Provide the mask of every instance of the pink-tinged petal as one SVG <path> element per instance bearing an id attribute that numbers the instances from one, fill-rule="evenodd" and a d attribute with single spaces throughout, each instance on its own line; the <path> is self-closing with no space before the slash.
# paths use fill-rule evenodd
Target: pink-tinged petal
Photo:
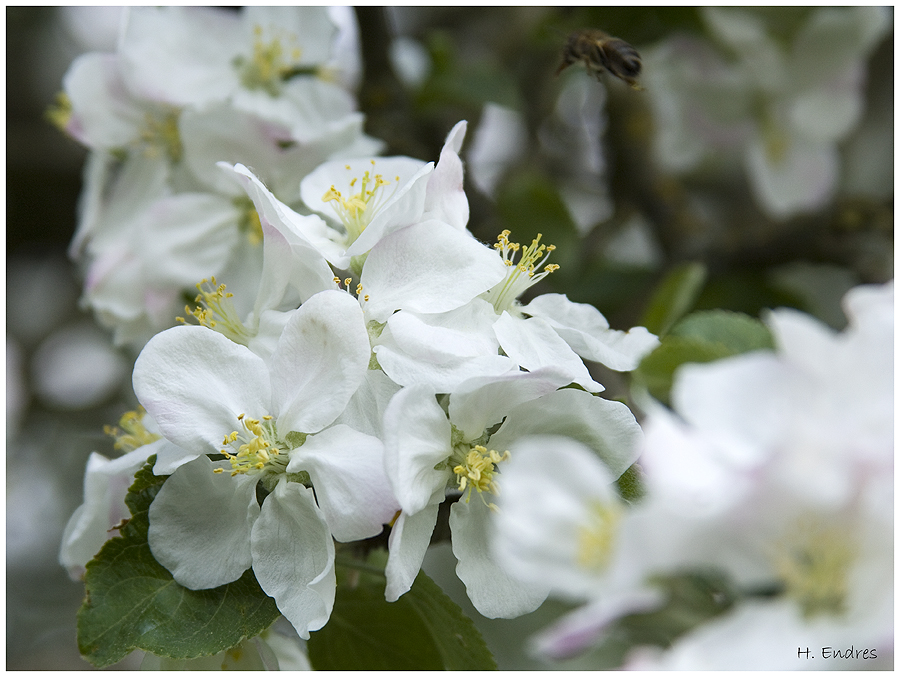
<path id="1" fill-rule="evenodd" d="M 331 423 L 341 414 L 365 377 L 370 357 L 370 345 L 362 312 L 356 299 L 344 292 L 333 290 L 317 293 L 292 314 L 279 340 L 271 361 L 271 373 L 273 394 L 277 409 L 278 425 L 282 435 L 292 431 L 311 433 L 318 432 Z"/>
<path id="2" fill-rule="evenodd" d="M 534 299 L 521 311 L 534 317 L 539 317 L 549 324 L 582 359 L 601 363 L 616 371 L 630 371 L 636 368 L 643 357 L 659 345 L 659 339 L 642 327 L 635 327 L 627 332 L 610 329 L 605 317 L 592 305 L 572 302 L 563 294 L 544 294 Z"/>
<path id="3" fill-rule="evenodd" d="M 126 146 L 137 138 L 145 121 L 145 109 L 137 103 L 127 88 L 121 69 L 121 60 L 117 55 L 92 52 L 80 56 L 72 63 L 63 80 L 63 85 L 72 105 L 72 116 L 66 130 L 82 143 L 93 149 L 109 149 Z"/>
<path id="4" fill-rule="evenodd" d="M 335 539 L 341 542 L 360 540 L 378 535 L 400 509 L 391 491 L 384 469 L 384 446 L 380 439 L 359 432 L 344 425 L 335 425 L 315 435 L 309 436 L 302 446 L 292 451 L 287 469 L 290 473 L 302 471 L 308 472 L 316 491 L 317 502 Z"/>
<path id="5" fill-rule="evenodd" d="M 461 121 L 454 126 L 447 137 L 438 162 L 428 179 L 422 220 L 435 219 L 449 224 L 459 229 L 465 229 L 469 216 L 469 207 L 463 186 L 463 166 L 459 155 L 467 127 L 467 121 Z"/>
<path id="6" fill-rule="evenodd" d="M 432 220 L 415 224 L 402 229 L 383 239 L 370 251 L 361 275 L 362 293 L 368 297 L 365 306 L 366 316 L 384 323 L 395 310 L 406 310 L 421 313 L 441 313 L 459 308 L 503 279 L 506 273 L 506 267 L 496 253 L 476 240 L 467 233 L 441 222 Z"/>
<path id="7" fill-rule="evenodd" d="M 389 602 L 393 602 L 410 589 L 419 572 L 433 533 L 437 518 L 439 506 L 444 497 L 444 490 L 438 489 L 424 509 L 414 514 L 402 512 L 392 526 L 388 543 L 389 555 L 385 570 L 387 581 L 385 591 L 385 599 Z"/>
<path id="8" fill-rule="evenodd" d="M 331 534 L 321 512 L 316 504 L 313 490 L 282 479 L 265 501 L 252 532 L 251 543 L 254 573 L 263 590 L 275 600 L 279 609 L 303 639 L 309 639 L 309 633 L 323 627 L 329 618 L 334 604 L 336 580 L 334 566 L 335 550 Z"/>
<path id="9" fill-rule="evenodd" d="M 592 392 L 601 392 L 606 388 L 593 380 L 582 360 L 548 323 L 539 318 L 518 319 L 504 311 L 494 325 L 494 331 L 504 352 L 515 362 L 525 369 L 532 371 L 546 367 L 553 367 L 566 373 L 571 381 Z"/>
<path id="10" fill-rule="evenodd" d="M 469 597 L 478 612 L 489 618 L 514 618 L 535 610 L 543 603 L 549 592 L 549 586 L 534 582 L 526 583 L 513 577 L 496 562 L 491 553 L 488 531 L 491 511 L 481 500 L 478 492 L 472 492 L 468 502 L 463 497 L 451 507 L 450 521 L 453 554 L 458 558 L 456 573 L 465 585 Z"/>
<path id="11" fill-rule="evenodd" d="M 413 386 L 403 389 L 394 396 L 386 409 L 384 422 L 385 466 L 388 479 L 402 510 L 413 515 L 426 507 L 435 491 L 445 487 L 450 477 L 450 470 L 435 470 L 435 465 L 447 459 L 452 452 L 450 423 L 435 398 L 433 391 L 423 386 Z"/>
<path id="12" fill-rule="evenodd" d="M 150 506 L 148 540 L 154 558 L 171 572 L 178 583 L 192 590 L 210 589 L 237 580 L 251 565 L 250 537 L 253 526 L 260 512 L 256 496 L 257 477 L 242 475 L 231 476 L 229 472 L 214 473 L 215 465 L 204 455 L 178 468 L 165 482 Z"/>
<path id="13" fill-rule="evenodd" d="M 194 453 L 219 453 L 224 436 L 237 429 L 239 414 L 258 418 L 270 413 L 271 395 L 268 370 L 264 361 L 244 346 L 234 343 L 218 332 L 202 326 L 178 326 L 156 335 L 146 345 L 135 363 L 133 385 L 139 401 L 157 422 L 164 436 L 187 451 Z"/>
<path id="14" fill-rule="evenodd" d="M 531 650 L 536 656 L 544 659 L 561 660 L 574 656 L 598 644 L 602 640 L 604 631 L 619 617 L 627 614 L 651 611 L 663 602 L 662 595 L 656 590 L 636 590 L 603 597 L 568 614 L 533 638 Z"/>

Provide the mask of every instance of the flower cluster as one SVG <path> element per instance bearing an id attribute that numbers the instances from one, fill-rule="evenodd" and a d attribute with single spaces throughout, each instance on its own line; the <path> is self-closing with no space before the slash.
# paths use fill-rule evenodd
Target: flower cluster
<path id="1" fill-rule="evenodd" d="M 348 88 L 352 65 L 338 61 L 339 12 L 321 7 L 287 8 L 248 7 L 238 12 L 186 7 L 144 8 L 129 8 L 116 53 L 87 53 L 74 60 L 63 81 L 64 90 L 50 116 L 59 127 L 90 150 L 77 230 L 69 253 L 82 267 L 86 282 L 83 300 L 103 324 L 115 330 L 116 341 L 140 346 L 154 333 L 170 326 L 183 301 L 182 292 L 204 277 L 227 276 L 235 287 L 254 289 L 262 263 L 262 233 L 253 206 L 239 185 L 215 167 L 219 160 L 253 165 L 269 186 L 284 202 L 299 203 L 299 181 L 324 160 L 373 154 L 382 144 L 362 133 L 363 119 Z"/>
<path id="2" fill-rule="evenodd" d="M 52 119 L 89 150 L 78 229 L 69 252 L 85 269 L 84 302 L 122 343 L 139 349 L 131 381 L 139 406 L 109 430 L 120 458 L 89 457 L 83 501 L 65 528 L 59 561 L 89 589 L 79 626 L 118 626 L 125 606 L 135 635 L 156 622 L 120 599 L 88 618 L 121 580 L 159 583 L 188 600 L 171 612 L 175 635 L 206 611 L 232 633 L 219 644 L 199 640 L 180 653 L 154 635 L 155 645 L 117 639 L 115 650 L 147 649 L 165 667 L 188 659 L 235 666 L 266 663 L 279 641 L 273 620 L 310 642 L 341 611 L 339 593 L 377 576 L 379 609 L 419 603 L 429 582 L 420 572 L 430 544 L 449 536 L 457 573 L 475 609 L 486 618 L 512 618 L 534 611 L 551 595 L 585 604 L 539 634 L 536 653 L 554 659 L 618 641 L 626 667 L 698 668 L 762 667 L 746 655 L 765 653 L 773 668 L 794 667 L 796 646 L 892 647 L 892 563 L 893 285 L 856 287 L 844 299 L 848 328 L 837 333 L 797 310 L 778 309 L 761 320 L 719 310 L 682 319 L 696 294 L 680 272 L 666 279 L 645 315 L 647 327 L 614 330 L 597 308 L 539 288 L 566 261 L 541 234 L 520 243 L 509 229 L 485 244 L 471 232 L 461 153 L 468 129 L 465 119 L 451 128 L 435 161 L 381 155 L 383 143 L 366 135 L 355 103 L 344 16 L 335 8 L 168 8 L 130 8 L 115 54 L 86 53 L 72 64 Z M 665 98 L 659 143 L 674 170 L 691 169 L 718 140 L 740 149 L 762 204 L 776 219 L 816 206 L 837 180 L 837 145 L 858 122 L 862 61 L 886 29 L 877 7 L 805 10 L 777 41 L 756 13 L 706 7 L 701 14 L 736 58 L 724 63 L 708 46 L 690 48 L 691 59 L 668 59 L 678 41 L 647 53 L 647 89 Z M 594 82 L 568 88 L 543 139 L 569 161 L 571 128 L 594 130 L 575 155 L 587 180 L 560 192 L 584 235 L 609 203 L 596 179 L 604 174 Z M 486 129 L 514 114 L 493 108 L 481 127 L 479 186 L 495 188 L 502 168 L 520 155 L 494 152 Z M 637 372 L 627 400 L 640 404 L 642 421 L 598 382 L 611 372 Z M 686 579 L 721 585 L 700 610 L 666 592 Z M 707 84 L 740 92 L 723 109 L 708 96 Z M 294 645 L 281 649 L 288 665 L 317 665 Z M 701 125 L 701 133 L 679 137 L 677 123 Z M 826 94 L 836 102 L 827 121 L 818 104 Z M 221 616 L 215 602 L 240 596 Z M 153 599 L 159 608 L 178 595 Z"/>
<path id="3" fill-rule="evenodd" d="M 831 7 L 800 10 L 777 8 L 706 8 L 701 12 L 712 41 L 685 35 L 675 36 L 644 52 L 647 89 L 659 131 L 655 140 L 658 158 L 665 169 L 681 173 L 710 163 L 717 153 L 737 157 L 763 210 L 775 219 L 782 219 L 821 208 L 830 201 L 839 183 L 841 168 L 839 145 L 859 125 L 864 107 L 865 60 L 890 28 L 890 15 L 880 7 Z"/>
<path id="4" fill-rule="evenodd" d="M 554 247 L 538 238 L 522 246 L 504 230 L 492 246 L 476 240 L 467 228 L 469 212 L 459 154 L 467 125 L 462 121 L 450 131 L 436 164 L 405 157 L 330 158 L 296 179 L 302 211 L 293 208 L 278 187 L 289 182 L 284 176 L 252 170 L 205 136 L 198 143 L 206 153 L 221 154 L 203 167 L 222 185 L 232 185 L 244 195 L 226 201 L 254 214 L 262 246 L 256 285 L 232 288 L 225 264 L 196 285 L 199 293 L 178 319 L 180 324 L 153 335 L 140 352 L 133 373 L 134 390 L 147 418 L 135 412 L 115 432 L 129 454 L 113 461 L 94 456 L 86 474 L 86 501 L 69 523 L 61 561 L 78 574 L 104 541 L 112 512 L 120 519 L 127 480 L 144 461 L 155 455 L 154 474 L 168 477 L 150 504 L 148 541 L 153 557 L 185 588 L 201 591 L 232 583 L 249 570 L 303 639 L 327 623 L 335 601 L 335 563 L 345 545 L 387 534 L 386 599 L 393 602 L 411 589 L 433 535 L 441 503 L 451 503 L 449 521 L 458 574 L 478 611 L 489 617 L 513 617 L 537 609 L 550 590 L 513 576 L 491 554 L 489 529 L 514 444 L 535 435 L 561 435 L 586 445 L 614 478 L 635 462 L 641 430 L 627 405 L 597 396 L 605 387 L 593 379 L 585 360 L 619 371 L 631 371 L 659 342 L 647 329 L 614 330 L 593 306 L 572 302 L 564 294 L 544 294 L 523 302 L 527 290 L 560 267 L 552 261 Z M 252 55 L 228 57 L 230 90 L 215 93 L 238 103 L 285 95 L 295 87 L 322 87 L 316 80 L 289 81 L 247 92 L 249 74 L 269 73 L 261 60 L 281 54 L 255 30 Z M 178 145 L 186 155 L 197 138 L 190 117 L 218 109 L 210 93 L 202 106 L 179 99 Z M 177 158 L 139 152 L 124 160 L 119 181 L 137 164 L 152 164 L 160 170 L 159 187 L 188 167 L 171 164 Z M 180 246 L 193 237 L 174 229 L 154 234 L 158 247 Z M 137 229 L 151 228 L 143 216 L 166 211 L 138 200 Z M 212 244 L 200 256 L 227 260 L 235 255 Z M 100 261 L 103 239 L 96 229 L 87 241 Z M 185 275 L 198 268 L 164 256 Z M 127 50 L 113 63 L 128 64 Z M 307 149 L 303 162 L 319 156 Z"/>
<path id="5" fill-rule="evenodd" d="M 687 364 L 677 372 L 670 409 L 653 403 L 643 425 L 645 437 L 640 458 L 647 494 L 636 506 L 627 506 L 610 487 L 611 475 L 581 443 L 552 437 L 512 444 L 493 542 L 497 558 L 515 575 L 539 584 L 552 580 L 554 593 L 589 602 L 537 638 L 536 650 L 548 656 L 565 656 L 604 640 L 616 618 L 661 607 L 660 577 L 691 571 L 726 571 L 737 587 L 737 601 L 728 612 L 684 637 L 665 653 L 634 655 L 632 667 L 667 669 L 796 669 L 798 646 L 868 649 L 855 665 L 888 653 L 893 633 L 892 581 L 893 573 L 893 284 L 855 287 L 843 300 L 850 326 L 839 334 L 797 310 L 773 310 L 767 321 L 776 341 L 776 351 L 756 351 L 706 364 Z M 532 471 L 536 462 L 553 471 L 541 477 L 542 501 L 533 500 L 539 484 Z"/>

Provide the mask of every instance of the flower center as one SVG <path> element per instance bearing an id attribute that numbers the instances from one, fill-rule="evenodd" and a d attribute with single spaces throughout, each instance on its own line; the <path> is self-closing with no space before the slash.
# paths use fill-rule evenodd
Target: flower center
<path id="1" fill-rule="evenodd" d="M 334 212 L 347 231 L 347 245 L 352 244 L 360 235 L 394 192 L 399 184 L 400 177 L 396 176 L 393 182 L 393 191 L 382 190 L 384 186 L 390 185 L 392 181 L 384 179 L 383 175 L 374 172 L 375 160 L 371 160 L 372 172 L 366 170 L 361 177 L 354 176 L 349 182 L 346 196 L 333 185 L 323 196 L 323 202 L 331 202 Z M 348 172 L 352 172 L 351 164 L 344 167 Z"/>
<path id="2" fill-rule="evenodd" d="M 145 112 L 145 122 L 144 127 L 140 134 L 138 142 L 143 149 L 144 155 L 151 158 L 156 158 L 162 153 L 166 153 L 173 162 L 178 162 L 182 157 L 183 149 L 178 126 L 179 110 L 173 107 L 167 107 L 157 113 Z"/>
<path id="3" fill-rule="evenodd" d="M 481 296 L 492 304 L 498 314 L 512 309 L 517 298 L 530 287 L 560 267 L 556 264 L 543 265 L 555 249 L 555 245 L 540 244 L 541 234 L 539 233 L 529 246 L 523 250 L 520 244 L 509 241 L 510 230 L 504 230 L 498 236 L 498 241 L 493 246 L 500 254 L 508 270 L 504 279 Z M 520 258 L 516 263 L 516 256 L 521 250 Z M 536 272 L 542 265 L 541 271 Z"/>
<path id="4" fill-rule="evenodd" d="M 465 500 L 468 504 L 473 488 L 477 491 L 483 502 L 492 509 L 496 507 L 493 503 L 487 503 L 483 495 L 486 491 L 495 495 L 500 492 L 494 480 L 498 464 L 509 459 L 511 453 L 507 450 L 502 453 L 495 450 L 489 450 L 481 445 L 475 445 L 466 453 L 458 450 L 452 459 L 459 463 L 452 469 L 458 480 L 458 489 L 467 494 Z"/>
<path id="5" fill-rule="evenodd" d="M 249 197 L 243 196 L 233 198 L 233 203 L 239 212 L 238 227 L 240 232 L 244 233 L 251 245 L 257 246 L 263 242 L 263 232 L 259 215 L 252 201 Z"/>
<path id="6" fill-rule="evenodd" d="M 226 291 L 226 284 L 218 284 L 213 276 L 210 280 L 205 279 L 196 285 L 200 293 L 195 297 L 195 301 L 198 305 L 192 310 L 187 304 L 184 311 L 195 319 L 199 325 L 214 329 L 236 343 L 247 345 L 250 337 L 250 333 L 243 324 L 231 300 L 233 294 Z M 176 321 L 187 325 L 185 317 L 176 317 Z"/>
<path id="7" fill-rule="evenodd" d="M 602 571 L 606 569 L 611 559 L 623 511 L 621 506 L 614 502 L 607 502 L 595 501 L 590 505 L 585 522 L 579 526 L 578 533 L 576 559 L 577 564 L 583 568 L 596 571 Z"/>
<path id="8" fill-rule="evenodd" d="M 806 618 L 821 615 L 839 615 L 845 612 L 848 589 L 848 573 L 855 559 L 851 537 L 846 528 L 825 523 L 821 520 L 808 518 L 799 521 L 790 532 L 776 546 L 773 563 L 788 596 L 796 600 Z"/>
<path id="9" fill-rule="evenodd" d="M 115 438 L 114 449 L 124 452 L 129 452 L 160 439 L 160 435 L 148 431 L 142 421 L 146 413 L 142 406 L 134 411 L 127 411 L 119 420 L 118 427 L 104 426 L 104 433 Z"/>
<path id="10" fill-rule="evenodd" d="M 280 95 L 282 80 L 298 72 L 295 66 L 300 59 L 302 51 L 296 43 L 296 35 L 286 35 L 287 49 L 283 44 L 281 38 L 276 36 L 266 43 L 263 38 L 263 28 L 257 25 L 254 29 L 254 41 L 252 57 L 237 56 L 233 62 L 238 71 L 241 84 L 248 89 L 262 89 L 274 97 Z M 285 58 L 286 53 L 289 60 Z"/>
<path id="11" fill-rule="evenodd" d="M 232 467 L 231 475 L 269 473 L 269 474 L 284 473 L 289 460 L 289 446 L 279 439 L 273 417 L 268 415 L 263 416 L 262 420 L 247 418 L 243 413 L 237 417 L 242 427 L 242 431 L 233 431 L 224 437 L 222 452 L 230 462 Z M 220 473 L 224 470 L 218 467 L 214 472 Z"/>

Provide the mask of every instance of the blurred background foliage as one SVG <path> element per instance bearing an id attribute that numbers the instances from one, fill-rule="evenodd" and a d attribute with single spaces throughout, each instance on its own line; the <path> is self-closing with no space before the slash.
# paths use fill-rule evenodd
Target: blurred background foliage
<path id="1" fill-rule="evenodd" d="M 462 157 L 469 160 L 466 182 L 472 233 L 489 243 L 507 228 L 513 240 L 526 243 L 538 235 L 558 247 L 551 260 L 562 267 L 534 290 L 564 292 L 573 300 L 596 305 L 616 329 L 645 323 L 658 331 L 690 310 L 725 309 L 758 317 L 765 307 L 796 306 L 839 328 L 844 322 L 838 301 L 845 290 L 861 282 L 882 282 L 893 277 L 893 192 L 837 190 L 816 210 L 775 220 L 760 208 L 741 172 L 670 173 L 655 163 L 652 144 L 656 131 L 649 96 L 609 76 L 595 82 L 578 63 L 557 74 L 567 36 L 574 30 L 597 27 L 643 50 L 676 34 L 707 35 L 701 11 L 689 7 L 358 7 L 364 70 L 358 104 L 367 117 L 367 132 L 386 141 L 387 152 L 436 161 L 446 133 L 462 118 L 470 122 Z M 74 231 L 85 151 L 50 125 L 44 118 L 71 60 L 82 51 L 112 51 L 119 18 L 116 8 L 7 7 L 7 469 L 7 669 L 89 669 L 75 647 L 75 616 L 83 591 L 55 561 L 63 525 L 81 500 L 83 467 L 91 450 L 113 456 L 112 441 L 101 431 L 135 403 L 129 382 L 133 354 L 116 347 L 77 305 L 81 285 L 65 252 Z M 488 621 L 475 614 L 454 576 L 448 548 L 442 544 L 430 555 L 425 568 L 475 618 L 502 669 L 549 668 L 528 658 L 522 642 L 567 607 L 553 601 L 534 614 L 512 621 Z M 510 163 L 497 167 L 488 192 L 473 184 L 471 150 L 491 105 L 517 112 L 521 127 Z M 890 29 L 868 58 L 862 127 L 872 126 L 881 144 L 893 149 L 893 33 Z M 584 101 L 597 103 L 593 136 L 578 140 L 559 117 L 561 90 L 576 78 L 591 80 Z M 565 195 L 572 185 L 595 198 L 596 219 L 575 214 Z M 775 22 L 784 41 L 814 8 L 786 8 Z M 598 145 L 601 163 L 586 171 L 578 159 L 585 143 Z M 601 373 L 611 396 L 621 396 L 626 385 L 620 375 Z M 600 667 L 604 658 L 594 655 L 558 667 Z M 893 177 L 892 149 L 888 165 L 867 168 Z M 120 667 L 136 667 L 137 659 L 127 659 Z"/>

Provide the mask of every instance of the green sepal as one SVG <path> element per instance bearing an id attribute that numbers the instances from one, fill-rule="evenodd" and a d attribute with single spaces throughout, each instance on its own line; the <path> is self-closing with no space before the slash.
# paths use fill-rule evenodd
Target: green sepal
<path id="1" fill-rule="evenodd" d="M 209 590 L 190 590 L 176 583 L 170 573 L 153 558 L 147 539 L 149 524 L 148 509 L 166 478 L 152 473 L 155 456 L 151 456 L 146 465 L 136 474 L 125 500 L 132 516 L 120 530 L 120 535 L 107 541 L 96 556 L 87 564 L 85 576 L 86 597 L 77 615 L 77 638 L 79 650 L 86 660 L 100 668 L 114 664 L 136 648 L 167 658 L 190 659 L 213 655 L 230 648 L 268 628 L 280 615 L 274 601 L 264 593 L 250 570 L 235 582 Z"/>
<path id="2" fill-rule="evenodd" d="M 362 564 L 361 569 L 339 566 L 337 594 L 330 621 L 321 630 L 312 633 L 307 645 L 310 662 L 315 670 L 496 670 L 497 666 L 481 635 L 470 618 L 425 574 L 420 571 L 411 589 L 395 602 L 389 603 L 384 599 L 385 579 L 371 564 Z"/>

